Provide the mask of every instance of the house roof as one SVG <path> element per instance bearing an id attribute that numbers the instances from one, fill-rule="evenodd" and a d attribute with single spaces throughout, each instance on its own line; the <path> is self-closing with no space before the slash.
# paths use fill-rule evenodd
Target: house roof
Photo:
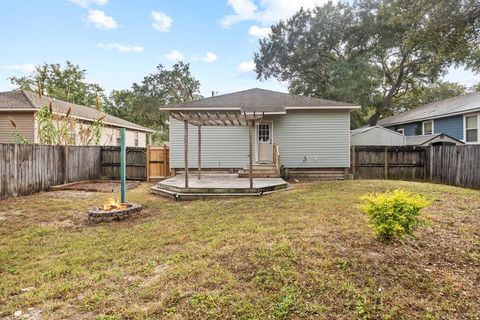
<path id="1" fill-rule="evenodd" d="M 153 130 L 105 113 L 97 110 L 93 108 L 43 96 L 40 98 L 38 94 L 27 90 L 15 90 L 17 91 L 0 92 L 0 111 L 10 111 L 14 110 L 25 111 L 29 110 L 34 111 L 38 110 L 41 106 L 48 105 L 51 101 L 54 112 L 61 114 L 66 114 L 70 108 L 71 110 L 71 115 L 79 119 L 91 121 L 99 118 L 105 115 L 104 121 L 106 124 L 118 127 L 123 127 L 140 131 L 151 132 L 155 132 Z"/>
<path id="2" fill-rule="evenodd" d="M 285 113 L 286 109 L 356 109 L 360 107 L 349 103 L 295 95 L 257 88 L 247 90 L 201 99 L 177 104 L 173 104 L 161 107 L 161 110 L 169 111 L 182 110 L 236 110 L 247 113 L 256 112 L 276 113 L 275 112 Z"/>
<path id="3" fill-rule="evenodd" d="M 458 143 L 464 144 L 463 142 L 446 134 L 440 133 L 436 134 L 426 135 L 406 136 L 406 145 L 423 145 L 433 141 L 434 140 L 438 138 L 442 139 L 447 138 L 447 140 L 454 141 Z"/>
<path id="4" fill-rule="evenodd" d="M 404 135 L 400 133 L 377 125 L 377 126 L 366 127 L 362 127 L 351 131 L 352 136 L 360 134 L 375 129 L 384 131 L 390 134 L 393 134 L 402 136 Z"/>
<path id="5" fill-rule="evenodd" d="M 399 114 L 379 120 L 378 124 L 383 126 L 388 125 L 392 125 L 412 122 L 457 115 L 480 110 L 480 92 L 468 94 L 429 103 Z"/>

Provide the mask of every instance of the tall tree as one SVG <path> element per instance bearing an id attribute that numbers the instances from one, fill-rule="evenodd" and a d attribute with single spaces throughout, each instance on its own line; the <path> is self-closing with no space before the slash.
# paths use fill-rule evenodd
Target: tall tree
<path id="1" fill-rule="evenodd" d="M 290 90 L 295 93 L 301 93 L 306 95 L 347 101 L 362 104 L 361 116 L 370 115 L 369 124 L 375 125 L 380 116 L 391 113 L 394 102 L 413 89 L 424 87 L 436 81 L 445 74 L 449 66 L 466 63 L 474 49 L 479 45 L 480 33 L 480 5 L 477 0 L 455 0 L 447 1 L 425 0 L 412 1 L 408 0 L 359 0 L 351 4 L 330 2 L 312 10 L 302 10 L 286 21 L 282 21 L 273 27 L 270 36 L 260 40 L 260 50 L 254 57 L 258 78 L 263 79 L 273 77 L 290 82 Z"/>
<path id="2" fill-rule="evenodd" d="M 69 60 L 64 67 L 59 64 L 44 64 L 36 67 L 34 72 L 29 75 L 21 77 L 10 77 L 9 80 L 20 89 L 36 91 L 40 88 L 43 95 L 74 103 L 92 107 L 96 105 L 96 101 L 97 97 L 104 99 L 104 90 L 97 84 L 88 83 L 85 79 L 87 70 L 80 68 L 79 65 L 72 64 Z"/>
<path id="3" fill-rule="evenodd" d="M 159 112 L 159 107 L 167 104 L 183 102 L 200 98 L 200 82 L 193 77 L 190 71 L 190 67 L 188 63 L 178 62 L 172 66 L 172 70 L 168 70 L 162 65 L 158 65 L 155 73 L 149 74 L 145 76 L 141 83 L 133 83 L 131 89 L 127 90 L 114 90 L 111 94 L 107 106 L 107 111 L 112 114 L 156 130 L 161 133 L 160 139 L 164 140 L 168 138 L 168 114 L 164 112 Z"/>

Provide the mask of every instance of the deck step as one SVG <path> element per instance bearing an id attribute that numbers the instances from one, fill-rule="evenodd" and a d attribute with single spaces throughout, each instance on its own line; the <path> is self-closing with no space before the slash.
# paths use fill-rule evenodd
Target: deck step
<path id="1" fill-rule="evenodd" d="M 253 177 L 256 178 L 273 178 L 278 177 L 280 176 L 278 171 L 274 164 L 269 163 L 267 164 L 261 164 L 257 163 L 252 165 L 252 169 Z M 249 173 L 250 171 L 248 166 L 247 166 L 240 170 L 239 169 L 238 176 L 241 178 L 247 178 L 249 177 Z"/>

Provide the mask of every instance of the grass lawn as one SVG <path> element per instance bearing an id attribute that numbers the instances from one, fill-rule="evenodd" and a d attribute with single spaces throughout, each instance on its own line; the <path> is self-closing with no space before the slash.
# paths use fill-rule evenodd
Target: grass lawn
<path id="1" fill-rule="evenodd" d="M 184 319 L 406 319 L 480 319 L 480 192 L 435 184 L 387 181 L 340 181 L 297 184 L 294 190 L 262 197 L 185 202 L 174 202 L 148 193 L 149 184 L 144 184 L 128 193 L 129 200 L 143 204 L 146 209 L 135 219 L 108 224 L 90 225 L 86 220 L 86 209 L 102 204 L 109 194 L 59 191 L 0 201 L 0 318 L 10 317 L 18 310 L 26 312 L 29 307 L 46 319 Z M 399 186 L 420 193 L 433 200 L 433 204 L 423 211 L 424 222 L 413 237 L 386 245 L 375 240 L 357 206 L 360 196 L 367 192 L 391 189 Z"/>

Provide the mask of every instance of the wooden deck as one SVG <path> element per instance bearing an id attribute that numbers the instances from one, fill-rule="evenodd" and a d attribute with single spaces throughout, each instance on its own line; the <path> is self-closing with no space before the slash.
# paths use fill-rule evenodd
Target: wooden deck
<path id="1" fill-rule="evenodd" d="M 185 200 L 200 199 L 216 197 L 249 196 L 258 196 L 272 192 L 289 190 L 290 186 L 287 182 L 280 178 L 257 178 L 253 179 L 253 188 L 250 188 L 250 182 L 248 178 L 239 178 L 237 174 L 203 174 L 199 181 L 194 173 L 189 176 L 189 187 L 185 188 L 185 175 L 179 175 L 160 182 L 151 188 L 151 192 L 178 200 Z"/>

